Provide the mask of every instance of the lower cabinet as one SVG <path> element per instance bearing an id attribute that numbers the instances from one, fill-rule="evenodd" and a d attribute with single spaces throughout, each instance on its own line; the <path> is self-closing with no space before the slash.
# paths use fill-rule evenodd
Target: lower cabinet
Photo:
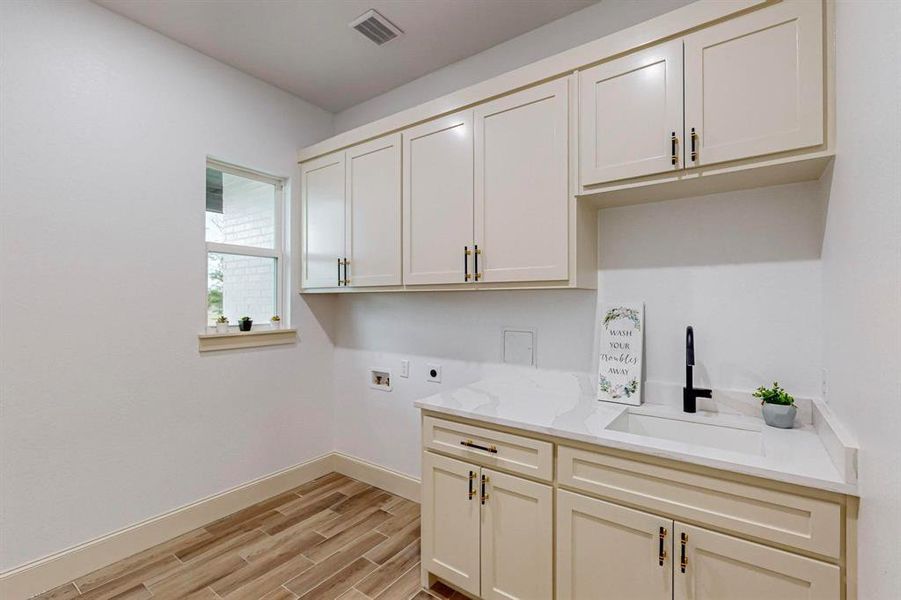
<path id="1" fill-rule="evenodd" d="M 557 497 L 557 598 L 579 600 L 595 599 L 672 600 L 672 545 L 673 521 L 650 514 L 565 491 L 559 491 Z"/>
<path id="2" fill-rule="evenodd" d="M 626 598 L 633 600 L 704 600 L 777 598 L 781 600 L 838 600 L 841 596 L 840 568 L 834 565 L 600 500 L 561 490 L 557 497 L 557 600 L 615 599 Z"/>
<path id="3" fill-rule="evenodd" d="M 678 555 L 674 559 L 674 599 L 681 600 L 757 599 L 768 598 L 784 600 L 839 600 L 841 593 L 840 570 L 837 566 L 719 533 L 676 522 L 674 544 Z"/>
<path id="4" fill-rule="evenodd" d="M 854 543 L 842 518 L 841 497 L 818 495 L 718 477 L 716 471 L 699 473 L 621 453 L 579 448 L 509 430 L 496 431 L 477 421 L 454 421 L 424 413 L 422 424 L 422 583 L 431 584 L 436 577 L 475 598 L 487 600 L 839 600 L 853 596 L 845 582 L 855 578 L 844 559 Z M 845 508 L 856 515 L 856 504 Z"/>
<path id="5" fill-rule="evenodd" d="M 424 451 L 423 457 L 422 520 L 422 561 L 424 569 L 474 596 L 486 599 L 545 599 L 553 597 L 553 487 Z"/>

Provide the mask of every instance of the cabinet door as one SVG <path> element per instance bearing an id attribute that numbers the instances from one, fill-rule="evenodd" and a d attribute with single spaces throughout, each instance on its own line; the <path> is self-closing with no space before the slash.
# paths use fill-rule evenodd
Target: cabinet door
<path id="1" fill-rule="evenodd" d="M 472 110 L 459 113 L 420 125 L 403 132 L 403 145 L 404 283 L 409 284 L 429 284 L 464 283 L 464 247 L 471 247 L 473 242 L 473 171 Z"/>
<path id="2" fill-rule="evenodd" d="M 624 598 L 632 600 L 670 600 L 672 593 L 672 521 L 650 514 L 561 490 L 557 494 L 557 600 L 582 600 L 587 598 L 617 600 Z"/>
<path id="3" fill-rule="evenodd" d="M 838 600 L 840 596 L 840 567 L 765 546 L 677 522 L 675 526 L 674 549 L 674 600 L 704 600 L 777 598 L 781 600 Z"/>
<path id="4" fill-rule="evenodd" d="M 479 547 L 480 507 L 478 488 L 478 467 L 424 451 L 422 470 L 422 535 L 421 560 L 425 569 L 475 596 L 479 596 L 480 584 Z"/>
<path id="5" fill-rule="evenodd" d="M 347 266 L 346 275 L 351 287 L 401 285 L 401 139 L 399 133 L 356 146 L 346 151 L 346 185 L 347 193 L 345 230 Z"/>
<path id="6" fill-rule="evenodd" d="M 683 125 L 682 40 L 674 40 L 596 66 L 580 73 L 579 141 L 580 145 L 580 179 L 583 186 L 621 179 L 681 169 L 683 165 L 679 155 Z"/>
<path id="7" fill-rule="evenodd" d="M 552 597 L 553 577 L 553 492 L 550 486 L 482 468 L 481 472 L 485 480 L 485 498 L 482 507 L 481 542 L 481 597 L 486 600 L 503 599 L 527 599 L 544 600 Z"/>
<path id="8" fill-rule="evenodd" d="M 303 218 L 302 288 L 333 288 L 338 286 L 338 261 L 345 255 L 345 168 L 344 151 L 319 158 L 301 165 L 301 179 Z"/>
<path id="9" fill-rule="evenodd" d="M 702 30 L 685 38 L 685 94 L 686 162 L 689 166 L 702 165 L 813 146 L 823 143 L 823 72 L 822 5 L 820 1 L 787 1 Z M 691 128 L 695 131 L 696 157 L 691 158 Z"/>
<path id="10" fill-rule="evenodd" d="M 475 166 L 475 242 L 479 250 L 479 280 L 486 282 L 506 282 L 567 279 L 568 242 L 568 78 L 554 81 L 478 106 L 474 110 Z"/>

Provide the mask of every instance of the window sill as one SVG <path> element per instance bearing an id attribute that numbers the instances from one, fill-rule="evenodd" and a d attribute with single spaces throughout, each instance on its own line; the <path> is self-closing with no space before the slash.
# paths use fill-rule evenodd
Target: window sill
<path id="1" fill-rule="evenodd" d="M 248 332 L 208 333 L 198 335 L 198 348 L 201 352 L 248 348 L 290 344 L 296 343 L 297 337 L 297 329 L 287 328 L 285 329 L 268 329 L 252 330 Z"/>

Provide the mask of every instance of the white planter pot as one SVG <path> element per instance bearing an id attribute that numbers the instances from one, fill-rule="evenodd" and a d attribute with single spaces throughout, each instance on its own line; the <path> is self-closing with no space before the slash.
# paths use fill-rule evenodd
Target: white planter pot
<path id="1" fill-rule="evenodd" d="M 216 323 L 216 333 L 219 334 L 224 334 L 229 332 L 229 327 L 228 323 Z"/>
<path id="2" fill-rule="evenodd" d="M 270 321 L 271 328 L 274 329 L 280 329 L 281 327 L 281 321 Z"/>
<path id="3" fill-rule="evenodd" d="M 778 405 L 766 403 L 762 409 L 764 419 L 767 424 L 773 427 L 788 429 L 793 428 L 797 410 L 794 405 Z"/>

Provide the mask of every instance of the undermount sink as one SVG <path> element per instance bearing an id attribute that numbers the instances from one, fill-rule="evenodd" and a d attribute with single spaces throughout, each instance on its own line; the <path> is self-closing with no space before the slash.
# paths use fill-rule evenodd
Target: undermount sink
<path id="1" fill-rule="evenodd" d="M 711 421 L 711 417 L 674 414 L 655 414 L 639 409 L 629 409 L 612 421 L 606 428 L 608 430 L 690 444 L 755 455 L 763 455 L 762 433 L 759 426 Z"/>

